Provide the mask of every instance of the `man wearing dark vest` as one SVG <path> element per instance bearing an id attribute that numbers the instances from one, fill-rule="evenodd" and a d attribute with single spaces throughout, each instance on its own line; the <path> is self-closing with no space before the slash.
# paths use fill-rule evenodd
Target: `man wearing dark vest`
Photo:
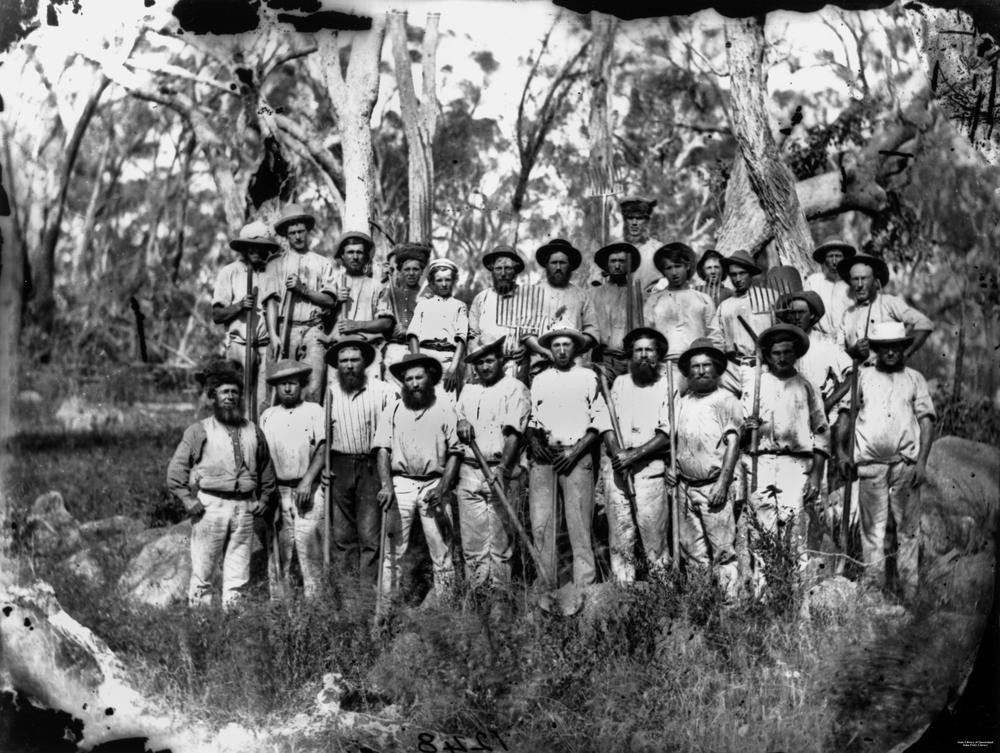
<path id="1" fill-rule="evenodd" d="M 227 608 L 233 606 L 243 594 L 250 580 L 250 559 L 255 517 L 263 516 L 272 505 L 277 493 L 274 469 L 265 438 L 258 428 L 243 417 L 243 376 L 233 366 L 225 365 L 205 377 L 214 414 L 189 426 L 170 460 L 167 471 L 167 487 L 184 505 L 192 521 L 191 547 L 192 569 L 189 588 L 189 605 L 208 605 L 211 601 L 210 585 L 213 571 L 222 558 L 222 605 Z"/>

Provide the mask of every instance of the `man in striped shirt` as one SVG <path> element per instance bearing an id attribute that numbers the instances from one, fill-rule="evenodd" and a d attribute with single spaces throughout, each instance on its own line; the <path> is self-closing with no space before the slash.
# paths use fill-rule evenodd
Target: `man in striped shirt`
<path id="1" fill-rule="evenodd" d="M 394 388 L 381 380 L 368 378 L 366 370 L 376 358 L 373 346 L 363 338 L 352 336 L 340 340 L 333 344 L 327 354 L 328 363 L 335 369 L 336 378 L 330 384 L 327 397 L 330 401 L 331 418 L 332 482 L 332 535 L 334 552 L 340 571 L 358 573 L 364 583 L 374 584 L 377 578 L 380 534 L 380 513 L 376 497 L 380 487 L 372 444 L 380 415 L 386 406 L 397 399 Z"/>
<path id="2" fill-rule="evenodd" d="M 520 312 L 514 295 L 525 288 L 517 283 L 517 278 L 526 268 L 525 259 L 511 246 L 502 243 L 483 256 L 482 264 L 491 273 L 492 285 L 479 292 L 473 299 L 469 309 L 469 349 L 478 349 L 504 336 L 504 355 L 509 359 L 505 365 L 505 373 L 513 377 L 517 370 L 517 363 L 527 356 L 514 327 L 501 325 L 503 314 L 514 315 Z"/>

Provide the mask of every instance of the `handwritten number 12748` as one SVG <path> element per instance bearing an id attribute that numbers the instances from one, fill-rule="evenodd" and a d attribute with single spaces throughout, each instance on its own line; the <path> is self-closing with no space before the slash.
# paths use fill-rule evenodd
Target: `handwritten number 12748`
<path id="1" fill-rule="evenodd" d="M 505 751 L 509 750 L 499 734 L 492 730 L 488 734 L 483 732 L 477 732 L 475 738 L 477 745 L 468 748 L 463 739 L 453 735 L 449 738 L 442 738 L 439 745 L 437 735 L 426 732 L 418 734 L 418 741 L 417 752 L 422 753 L 488 753 L 496 750 L 490 743 L 491 736 L 499 745 L 501 750 Z"/>

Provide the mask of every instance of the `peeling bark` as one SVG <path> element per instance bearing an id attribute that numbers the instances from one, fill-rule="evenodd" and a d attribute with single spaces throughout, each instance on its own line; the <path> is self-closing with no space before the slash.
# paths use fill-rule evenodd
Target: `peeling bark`
<path id="1" fill-rule="evenodd" d="M 591 16 L 592 37 L 590 55 L 590 70 L 591 104 L 588 123 L 590 147 L 590 166 L 599 178 L 595 187 L 600 195 L 600 216 L 599 235 L 602 245 L 606 244 L 609 236 L 608 207 L 608 198 L 615 190 L 614 182 L 615 176 L 613 157 L 611 127 L 609 117 L 609 97 L 612 61 L 617 21 L 614 17 L 592 11 Z"/>

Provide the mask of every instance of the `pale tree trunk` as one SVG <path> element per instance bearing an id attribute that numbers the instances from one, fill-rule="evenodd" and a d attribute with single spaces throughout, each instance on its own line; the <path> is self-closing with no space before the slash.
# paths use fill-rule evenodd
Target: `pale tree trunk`
<path id="1" fill-rule="evenodd" d="M 22 320 L 23 293 L 26 273 L 20 235 L 13 211 L 0 213 L 0 446 L 14 435 L 13 414 L 13 403 L 17 393 L 18 355 L 18 343 Z M 9 146 L 6 142 L 7 136 L 5 129 L 0 128 L 0 139 L 4 140 L 2 155 L 2 189 L 12 205 L 14 198 L 11 178 L 12 168 Z M 0 537 L 6 536 L 8 528 L 4 523 Z M 5 515 L 5 510 L 0 509 L 0 516 Z"/>
<path id="2" fill-rule="evenodd" d="M 373 14 L 371 29 L 354 33 L 346 75 L 341 69 L 339 57 L 339 33 L 334 32 L 317 35 L 319 54 L 326 83 L 337 120 L 342 143 L 343 173 L 346 177 L 343 229 L 369 232 L 375 197 L 373 144 L 370 120 L 379 89 L 379 65 L 386 28 L 385 14 Z"/>
<path id="3" fill-rule="evenodd" d="M 95 172 L 92 188 L 85 215 L 83 228 L 75 239 L 72 255 L 71 274 L 70 278 L 75 286 L 82 283 L 82 268 L 89 250 L 91 238 L 96 220 L 97 209 L 104 194 L 103 176 L 107 166 L 110 154 L 115 138 L 113 129 L 109 129 L 105 144 Z"/>
<path id="4" fill-rule="evenodd" d="M 806 220 L 797 197 L 794 177 L 787 165 L 781 160 L 771 130 L 765 105 L 766 90 L 763 67 L 764 39 L 762 20 L 754 18 L 725 20 L 730 76 L 731 119 L 739 153 L 727 189 L 726 204 L 717 245 L 718 249 L 724 253 L 747 246 L 747 239 L 740 226 L 745 220 L 747 205 L 756 201 L 763 213 L 780 263 L 795 266 L 802 274 L 812 269 L 811 254 L 813 244 Z"/>
<path id="5" fill-rule="evenodd" d="M 389 32 L 391 36 L 396 77 L 408 150 L 408 193 L 409 215 L 408 241 L 430 243 L 432 238 L 432 211 L 434 187 L 434 169 L 432 153 L 432 143 L 437 124 L 438 106 L 436 91 L 436 53 L 438 41 L 439 14 L 428 14 L 422 46 L 422 101 L 418 101 L 413 79 L 406 34 L 406 12 L 391 13 L 389 20 Z"/>
<path id="6" fill-rule="evenodd" d="M 608 243 L 609 229 L 608 201 L 615 192 L 615 176 L 609 108 L 611 67 L 617 23 L 616 18 L 597 12 L 591 12 L 592 41 L 590 47 L 590 68 L 591 102 L 588 126 L 590 149 L 590 166 L 595 177 L 595 189 L 600 201 L 600 214 L 599 235 L 602 245 Z"/>

